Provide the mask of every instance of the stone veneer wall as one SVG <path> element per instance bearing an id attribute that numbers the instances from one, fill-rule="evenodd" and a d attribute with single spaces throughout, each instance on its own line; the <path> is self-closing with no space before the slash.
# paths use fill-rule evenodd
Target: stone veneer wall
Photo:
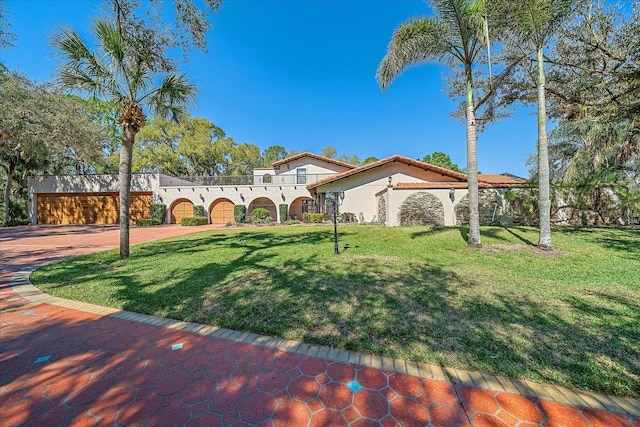
<path id="1" fill-rule="evenodd" d="M 444 225 L 444 208 L 440 200 L 434 195 L 424 192 L 411 194 L 403 203 L 400 210 L 400 224 L 404 226 L 415 225 Z"/>
<path id="2" fill-rule="evenodd" d="M 479 190 L 479 198 L 478 200 L 480 225 L 490 225 L 497 204 L 498 208 L 496 211 L 496 221 L 504 214 L 503 209 L 503 199 L 498 190 L 492 189 Z M 465 195 L 455 208 L 456 223 L 459 225 L 469 225 L 469 200 L 468 195 Z"/>
<path id="3" fill-rule="evenodd" d="M 386 201 L 384 197 L 379 197 L 378 200 L 378 212 L 377 212 L 379 224 L 383 225 L 387 225 L 386 222 Z"/>

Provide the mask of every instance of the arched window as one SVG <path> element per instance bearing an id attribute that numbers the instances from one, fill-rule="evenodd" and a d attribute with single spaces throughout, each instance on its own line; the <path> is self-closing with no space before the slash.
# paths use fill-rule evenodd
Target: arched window
<path id="1" fill-rule="evenodd" d="M 263 183 L 272 183 L 272 176 L 269 174 L 264 174 L 262 178 Z"/>

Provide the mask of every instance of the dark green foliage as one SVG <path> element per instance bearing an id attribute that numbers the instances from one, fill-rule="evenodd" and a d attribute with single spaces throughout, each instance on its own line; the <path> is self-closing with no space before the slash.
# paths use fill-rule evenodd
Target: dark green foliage
<path id="1" fill-rule="evenodd" d="M 324 213 L 303 213 L 303 222 L 306 223 L 321 223 L 326 220 L 328 220 L 328 215 Z"/>
<path id="2" fill-rule="evenodd" d="M 195 216 L 193 217 L 183 217 L 181 220 L 181 225 L 184 226 L 197 226 L 204 225 L 208 224 L 208 218 L 206 217 L 199 216 Z"/>
<path id="3" fill-rule="evenodd" d="M 167 213 L 167 206 L 163 204 L 159 204 L 155 203 L 151 205 L 151 217 L 152 219 L 160 221 L 161 224 L 165 222 L 166 221 Z"/>
<path id="4" fill-rule="evenodd" d="M 423 157 L 422 161 L 433 165 L 441 167 L 458 172 L 462 172 L 459 166 L 452 161 L 449 155 L 443 152 L 435 152 L 432 154 L 428 154 Z"/>
<path id="5" fill-rule="evenodd" d="M 296 220 L 293 220 L 289 219 L 284 222 L 285 225 L 291 225 L 300 224 L 300 221 Z"/>
<path id="6" fill-rule="evenodd" d="M 279 206 L 280 222 L 283 223 L 288 219 L 288 205 L 286 204 L 280 204 Z"/>
<path id="7" fill-rule="evenodd" d="M 200 205 L 195 205 L 193 208 L 193 212 L 195 217 L 206 217 L 206 212 L 204 206 Z"/>
<path id="8" fill-rule="evenodd" d="M 237 224 L 239 224 L 245 222 L 246 218 L 246 206 L 244 205 L 235 205 L 234 208 L 234 219 Z"/>
<path id="9" fill-rule="evenodd" d="M 150 226 L 154 226 L 162 224 L 162 222 L 154 218 L 148 219 L 144 218 L 146 219 L 140 219 L 136 220 L 136 226 L 143 227 Z"/>
<path id="10" fill-rule="evenodd" d="M 272 219 L 269 212 L 266 208 L 257 208 L 252 211 L 250 216 L 251 220 L 252 223 L 259 224 L 263 224 L 267 223 L 272 222 Z"/>

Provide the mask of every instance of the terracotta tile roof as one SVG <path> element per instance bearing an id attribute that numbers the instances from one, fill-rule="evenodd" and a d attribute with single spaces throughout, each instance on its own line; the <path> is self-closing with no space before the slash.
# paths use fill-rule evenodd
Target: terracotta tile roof
<path id="1" fill-rule="evenodd" d="M 449 189 L 453 188 L 458 189 L 464 189 L 468 188 L 467 181 L 463 182 L 433 182 L 411 183 L 399 183 L 393 186 L 394 189 Z M 491 188 L 493 185 L 479 181 L 478 186 L 480 188 Z"/>
<path id="2" fill-rule="evenodd" d="M 525 185 L 529 183 L 526 179 L 507 174 L 479 174 L 478 177 L 479 181 L 494 185 L 508 186 L 512 186 Z"/>
<path id="3" fill-rule="evenodd" d="M 277 169 L 280 166 L 305 157 L 310 157 L 315 159 L 320 160 L 350 169 L 356 168 L 356 166 L 351 164 L 319 155 L 305 151 L 304 152 L 291 156 L 273 163 L 272 166 Z"/>
<path id="4" fill-rule="evenodd" d="M 352 169 L 310 184 L 306 188 L 311 189 L 350 176 L 385 165 L 390 163 L 397 162 L 420 168 L 424 170 L 438 173 L 444 176 L 450 177 L 458 181 L 466 181 L 466 175 L 464 174 L 426 163 L 403 156 L 396 155 Z"/>

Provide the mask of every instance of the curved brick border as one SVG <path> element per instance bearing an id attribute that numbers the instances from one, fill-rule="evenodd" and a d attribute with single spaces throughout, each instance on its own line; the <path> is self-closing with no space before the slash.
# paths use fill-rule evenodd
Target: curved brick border
<path id="1" fill-rule="evenodd" d="M 367 368 L 371 368 L 430 379 L 451 382 L 461 394 L 461 402 L 465 403 L 463 391 L 470 387 L 501 393 L 507 393 L 581 407 L 630 415 L 634 417 L 640 417 L 640 400 L 616 396 L 611 396 L 570 389 L 553 385 L 533 383 L 529 381 L 492 376 L 483 373 L 450 368 L 445 368 L 435 365 L 393 359 L 381 356 L 343 350 L 322 346 L 316 346 L 276 337 L 271 337 L 195 323 L 190 323 L 130 312 L 51 296 L 42 292 L 30 283 L 29 276 L 33 270 L 15 271 L 10 280 L 10 287 L 30 303 L 0 311 L 5 312 L 24 309 L 29 305 L 35 305 L 43 303 L 94 314 L 135 322 L 169 328 L 178 331 L 184 331 L 282 351 L 323 359 L 328 361 L 349 363 Z"/>

